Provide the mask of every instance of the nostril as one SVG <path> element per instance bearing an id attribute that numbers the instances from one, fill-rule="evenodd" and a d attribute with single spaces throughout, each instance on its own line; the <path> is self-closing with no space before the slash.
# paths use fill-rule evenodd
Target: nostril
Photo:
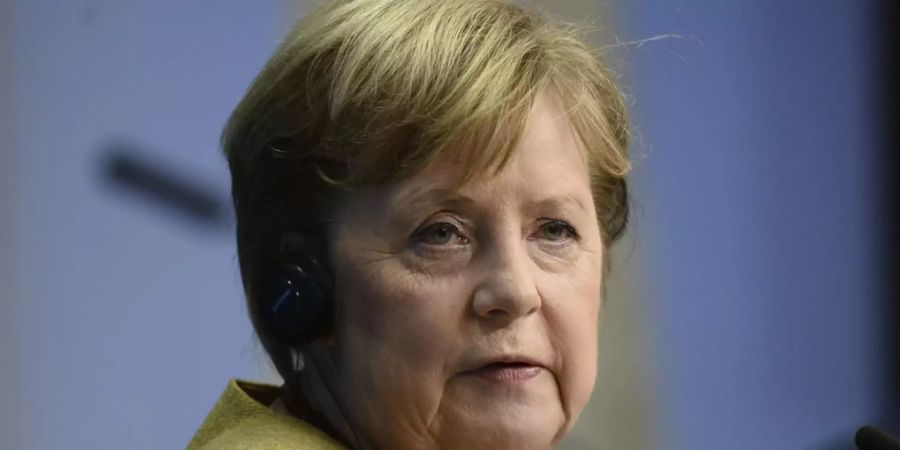
<path id="1" fill-rule="evenodd" d="M 484 319 L 495 320 L 513 320 L 530 315 L 541 308 L 541 300 L 534 286 L 526 286 L 514 283 L 510 280 L 505 280 L 501 277 L 491 277 L 491 281 L 476 288 L 472 301 L 472 307 L 476 315 Z"/>

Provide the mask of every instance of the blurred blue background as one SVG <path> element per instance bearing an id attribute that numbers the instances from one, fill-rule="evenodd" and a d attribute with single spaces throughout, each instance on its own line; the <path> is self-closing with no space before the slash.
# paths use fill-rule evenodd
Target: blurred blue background
<path id="1" fill-rule="evenodd" d="M 887 143 L 882 132 L 880 24 L 882 3 L 870 1 L 685 1 L 635 0 L 600 3 L 571 0 L 552 5 L 572 17 L 603 14 L 616 40 L 629 41 L 672 36 L 615 50 L 631 105 L 635 132 L 634 225 L 630 239 L 632 297 L 609 300 L 636 305 L 629 323 L 640 349 L 627 368 L 644 380 L 635 403 L 646 436 L 573 440 L 566 448 L 604 448 L 602 442 L 617 442 L 620 449 L 851 449 L 854 429 L 867 422 L 889 424 L 897 397 L 892 384 L 884 250 L 887 200 L 880 185 Z M 218 135 L 227 116 L 286 30 L 310 5 L 283 0 L 195 2 L 166 0 L 0 0 L 0 425 L 0 449 L 103 448 L 155 449 L 184 447 L 230 377 L 272 379 L 245 315 L 230 216 L 228 170 L 218 148 Z M 152 191 L 157 173 L 180 182 Z M 190 191 L 200 198 L 169 201 L 160 198 Z"/>

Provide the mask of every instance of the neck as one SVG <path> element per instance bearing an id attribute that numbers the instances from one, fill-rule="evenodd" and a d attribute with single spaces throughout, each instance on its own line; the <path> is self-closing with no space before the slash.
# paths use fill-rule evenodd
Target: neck
<path id="1" fill-rule="evenodd" d="M 338 378 L 334 367 L 332 354 L 320 341 L 304 346 L 302 353 L 304 360 L 304 368 L 295 374 L 293 392 L 287 392 L 287 406 L 292 415 L 300 417 L 343 443 L 351 448 L 359 450 L 374 449 L 372 445 L 351 426 L 348 414 L 347 403 L 343 400 L 337 385 Z"/>

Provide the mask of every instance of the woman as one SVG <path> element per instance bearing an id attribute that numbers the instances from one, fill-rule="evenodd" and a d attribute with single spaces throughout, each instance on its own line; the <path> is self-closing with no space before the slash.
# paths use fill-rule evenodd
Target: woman
<path id="1" fill-rule="evenodd" d="M 285 382 L 282 388 L 232 381 L 188 448 L 209 448 L 551 448 L 569 431 L 589 398 L 595 378 L 597 329 L 609 246 L 627 223 L 628 129 L 620 90 L 597 57 L 570 29 L 506 2 L 490 0 L 347 0 L 330 2 L 300 22 L 260 73 L 230 119 L 222 139 L 232 174 L 240 265 L 251 319 L 262 343 Z"/>

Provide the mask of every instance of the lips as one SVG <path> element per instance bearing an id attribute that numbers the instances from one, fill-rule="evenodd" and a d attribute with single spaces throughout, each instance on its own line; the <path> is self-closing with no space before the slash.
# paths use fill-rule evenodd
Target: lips
<path id="1" fill-rule="evenodd" d="M 484 380 L 499 383 L 520 383 L 525 382 L 535 377 L 545 369 L 542 365 L 528 358 L 508 357 L 499 357 L 479 365 L 476 369 L 470 370 L 464 373 L 479 377 Z"/>

